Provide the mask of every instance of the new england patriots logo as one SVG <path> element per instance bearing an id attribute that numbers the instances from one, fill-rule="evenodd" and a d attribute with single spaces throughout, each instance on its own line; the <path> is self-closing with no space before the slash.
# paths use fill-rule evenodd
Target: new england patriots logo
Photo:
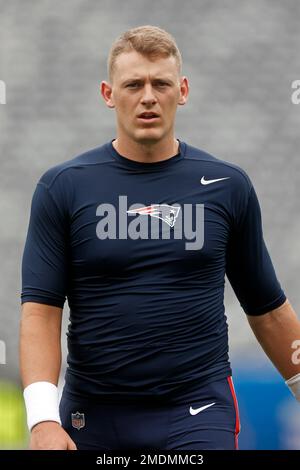
<path id="1" fill-rule="evenodd" d="M 165 204 L 157 204 L 126 211 L 127 213 L 132 214 L 151 215 L 150 216 L 158 218 L 167 223 L 170 227 L 174 227 L 177 218 L 179 213 L 180 207 L 172 206 Z"/>

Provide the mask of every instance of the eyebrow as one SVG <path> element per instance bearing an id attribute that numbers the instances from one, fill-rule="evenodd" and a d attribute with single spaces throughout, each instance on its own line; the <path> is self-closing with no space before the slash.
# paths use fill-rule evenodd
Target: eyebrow
<path id="1" fill-rule="evenodd" d="M 137 82 L 140 83 L 144 82 L 144 79 L 140 78 L 129 78 L 120 83 L 123 87 L 124 86 L 129 83 L 133 82 Z M 153 82 L 158 82 L 160 81 L 169 83 L 173 84 L 175 82 L 169 78 L 160 77 L 156 77 L 151 80 Z"/>

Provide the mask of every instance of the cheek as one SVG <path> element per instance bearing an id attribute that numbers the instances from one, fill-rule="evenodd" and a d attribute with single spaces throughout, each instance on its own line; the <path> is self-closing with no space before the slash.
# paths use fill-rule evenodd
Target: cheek
<path id="1" fill-rule="evenodd" d="M 178 100 L 172 95 L 173 96 L 169 96 L 166 100 L 165 105 L 169 112 L 173 113 L 177 108 L 177 102 Z"/>
<path id="2" fill-rule="evenodd" d="M 127 119 L 131 117 L 136 114 L 136 109 L 138 105 L 137 103 L 136 103 L 132 100 L 127 99 L 127 100 L 122 101 L 120 104 L 120 111 Z"/>

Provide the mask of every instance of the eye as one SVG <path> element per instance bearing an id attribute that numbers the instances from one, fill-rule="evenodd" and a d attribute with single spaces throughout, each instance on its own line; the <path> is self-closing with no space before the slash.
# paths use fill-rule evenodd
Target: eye
<path id="1" fill-rule="evenodd" d="M 130 83 L 125 87 L 130 88 L 135 88 L 139 86 L 139 84 L 135 82 L 136 83 Z"/>

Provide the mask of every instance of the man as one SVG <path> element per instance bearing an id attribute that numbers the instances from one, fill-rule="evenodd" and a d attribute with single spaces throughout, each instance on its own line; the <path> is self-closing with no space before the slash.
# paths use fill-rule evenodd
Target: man
<path id="1" fill-rule="evenodd" d="M 126 32 L 113 44 L 108 60 L 109 80 L 101 83 L 101 93 L 108 107 L 115 109 L 117 121 L 116 139 L 47 171 L 38 182 L 33 198 L 28 232 L 23 258 L 22 314 L 20 346 L 21 369 L 32 449 L 94 449 L 110 451 L 117 449 L 236 449 L 239 421 L 228 355 L 227 323 L 223 305 L 224 277 L 226 273 L 260 343 L 290 386 L 295 395 L 299 397 L 300 369 L 291 359 L 292 343 L 300 337 L 299 322 L 278 281 L 263 239 L 259 206 L 253 185 L 245 172 L 236 166 L 218 159 L 174 137 L 174 125 L 177 106 L 186 104 L 189 88 L 187 77 L 181 76 L 181 55 L 172 36 L 158 27 L 142 26 Z M 68 367 L 63 395 L 58 410 L 57 385 L 61 362 L 60 338 L 62 310 L 66 296 L 70 309 L 70 324 L 68 330 Z"/>

